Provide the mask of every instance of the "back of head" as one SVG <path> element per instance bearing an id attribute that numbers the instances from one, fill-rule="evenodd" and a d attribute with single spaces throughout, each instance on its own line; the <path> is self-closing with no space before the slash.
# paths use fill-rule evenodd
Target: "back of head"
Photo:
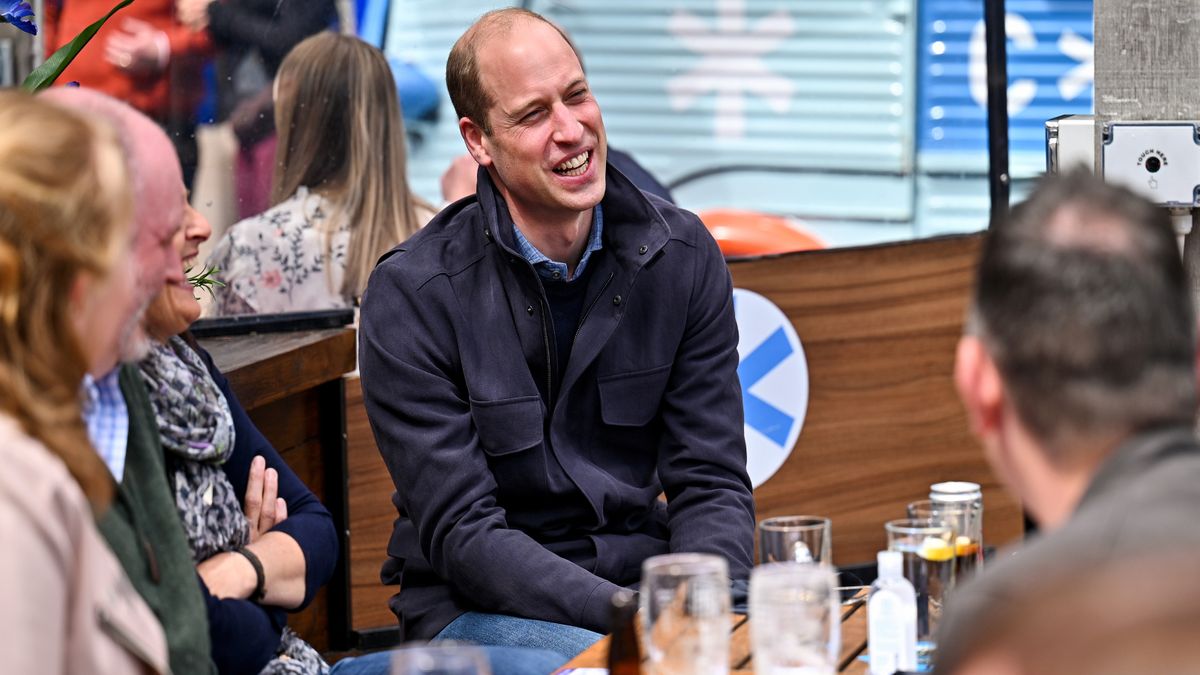
<path id="1" fill-rule="evenodd" d="M 122 148 L 128 158 L 129 175 L 134 205 L 134 225 L 137 231 L 151 230 L 158 224 L 166 222 L 177 223 L 183 218 L 182 203 L 178 193 L 182 188 L 182 176 L 174 147 L 165 133 L 153 120 L 125 103 L 98 91 L 84 87 L 55 87 L 39 93 L 38 98 L 79 113 L 88 118 L 100 120 L 113 129 Z M 154 280 L 153 291 L 157 292 L 163 281 L 159 278 Z"/>
<path id="2" fill-rule="evenodd" d="M 300 42 L 282 62 L 277 75 L 276 126 L 279 134 L 272 201 L 276 204 L 292 196 L 301 185 L 318 192 L 333 203 L 335 212 L 328 222 L 334 227 L 348 221 L 352 231 L 342 292 L 353 297 L 360 295 L 377 257 L 418 230 L 416 206 L 423 203 L 409 192 L 406 180 L 405 131 L 394 78 L 383 52 L 352 36 L 323 31 Z"/>
<path id="3" fill-rule="evenodd" d="M 131 203 L 125 165 L 112 129 L 90 123 L 73 113 L 22 92 L 0 92 L 0 199 L 0 409 L 16 418 L 27 432 L 61 457 L 94 504 L 104 503 L 112 491 L 108 470 L 91 448 L 80 415 L 78 390 L 88 366 L 71 314 L 71 292 L 81 274 L 104 276 L 128 242 Z"/>
<path id="4" fill-rule="evenodd" d="M 1169 217 L 1161 210 L 1127 190 L 1104 183 L 1085 171 L 1045 178 L 1026 201 L 1014 209 L 1008 220 L 990 231 L 982 253 L 968 330 L 979 335 L 995 361 L 1021 421 L 1063 462 L 1073 461 L 1066 448 L 1088 447 L 1087 439 L 1114 438 L 1157 426 L 1192 423 L 1196 408 L 1194 320 L 1185 276 Z"/>

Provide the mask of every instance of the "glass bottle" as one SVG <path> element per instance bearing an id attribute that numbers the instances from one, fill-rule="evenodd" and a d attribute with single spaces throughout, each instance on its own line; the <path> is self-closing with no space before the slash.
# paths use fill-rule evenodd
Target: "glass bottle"
<path id="1" fill-rule="evenodd" d="M 610 600 L 610 629 L 611 633 L 608 656 L 608 667 L 609 675 L 641 675 L 641 658 L 636 621 L 638 602 L 635 594 L 627 589 L 620 589 Z"/>

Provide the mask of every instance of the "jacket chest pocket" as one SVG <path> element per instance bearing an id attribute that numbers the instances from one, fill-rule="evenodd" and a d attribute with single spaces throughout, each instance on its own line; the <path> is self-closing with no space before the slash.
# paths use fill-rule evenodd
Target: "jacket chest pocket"
<path id="1" fill-rule="evenodd" d="M 543 438 L 543 419 L 542 402 L 538 395 L 491 401 L 471 400 L 471 412 L 481 447 L 486 454 L 492 457 L 502 457 L 541 445 Z"/>
<path id="2" fill-rule="evenodd" d="M 601 406 L 601 418 L 606 425 L 624 427 L 640 427 L 648 424 L 657 417 L 670 373 L 670 364 L 649 369 L 602 376 L 597 379 L 599 389 Z"/>

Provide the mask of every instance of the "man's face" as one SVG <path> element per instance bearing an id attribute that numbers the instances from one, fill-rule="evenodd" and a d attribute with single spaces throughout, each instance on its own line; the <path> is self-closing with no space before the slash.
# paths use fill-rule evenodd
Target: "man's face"
<path id="1" fill-rule="evenodd" d="M 143 188 L 135 191 L 135 219 L 132 255 L 137 271 L 137 302 L 126 322 L 125 336 L 122 342 L 122 361 L 136 361 L 145 356 L 150 344 L 149 339 L 141 326 L 141 317 L 151 302 L 166 285 L 180 283 L 183 278 L 182 264 L 179 252 L 174 243 L 175 235 L 183 225 L 186 203 L 180 167 L 172 145 L 165 135 L 155 129 L 156 133 L 143 133 L 136 139 L 132 170 Z"/>
<path id="2" fill-rule="evenodd" d="M 518 20 L 508 33 L 494 36 L 479 48 L 480 80 L 494 102 L 488 114 L 492 132 L 486 134 L 469 120 L 459 122 L 470 150 L 480 164 L 489 168 L 514 217 L 520 222 L 556 223 L 585 211 L 599 203 L 605 193 L 606 138 L 601 114 L 574 52 L 553 27 L 537 20 Z"/>

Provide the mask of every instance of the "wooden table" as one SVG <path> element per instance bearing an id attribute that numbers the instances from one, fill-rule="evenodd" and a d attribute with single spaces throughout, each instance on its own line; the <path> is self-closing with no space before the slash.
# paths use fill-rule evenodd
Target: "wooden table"
<path id="1" fill-rule="evenodd" d="M 838 667 L 838 672 L 859 675 L 867 673 L 867 664 L 857 658 L 866 650 L 867 627 L 865 602 L 860 602 L 865 595 L 859 594 L 856 603 L 843 609 L 841 644 Z M 730 668 L 733 673 L 753 673 L 753 664 L 752 644 L 750 632 L 750 619 L 743 615 L 734 615 L 731 619 Z M 601 668 L 606 667 L 609 639 L 607 636 L 565 665 L 563 670 L 573 668 Z"/>
<path id="2" fill-rule="evenodd" d="M 356 368 L 356 337 L 353 328 L 330 329 L 206 338 L 199 341 L 211 355 L 250 418 L 292 469 L 330 511 L 338 532 L 342 552 L 348 551 L 345 439 L 345 390 L 342 376 Z M 320 651 L 350 647 L 348 568 L 342 555 L 329 584 L 320 590 L 307 609 L 289 617 L 289 625 Z"/>

